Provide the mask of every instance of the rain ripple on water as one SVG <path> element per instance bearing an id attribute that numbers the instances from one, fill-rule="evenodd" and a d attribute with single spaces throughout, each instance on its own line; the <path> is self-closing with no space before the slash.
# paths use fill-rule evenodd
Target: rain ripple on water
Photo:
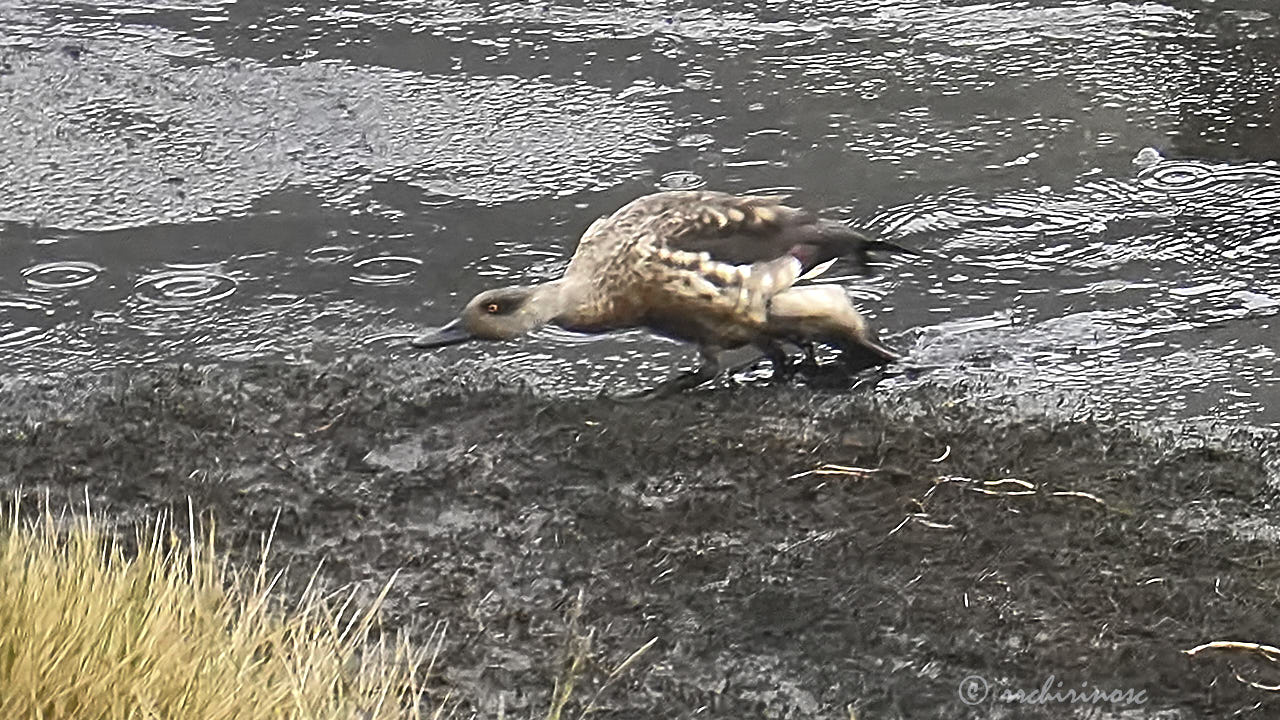
<path id="1" fill-rule="evenodd" d="M 135 295 L 147 305 L 166 311 L 181 311 L 212 303 L 226 298 L 236 291 L 237 281 L 229 276 L 214 271 L 202 269 L 171 269 L 149 274 L 137 280 L 134 287 Z"/>
<path id="2" fill-rule="evenodd" d="M 704 188 L 708 182 L 699 174 L 689 171 L 674 171 L 665 174 L 659 180 L 657 186 L 659 190 L 694 190 Z"/>
<path id="3" fill-rule="evenodd" d="M 1280 174 L 1268 163 L 1210 163 L 1186 160 L 1156 162 L 1132 178 L 1092 179 L 1068 191 L 1015 191 L 987 199 L 947 196 L 917 200 L 912 209 L 883 211 L 877 219 L 950 260 L 917 279 L 907 272 L 891 279 L 890 305 L 902 305 L 893 320 L 920 326 L 912 359 L 924 363 L 948 363 L 939 354 L 960 354 L 970 369 L 989 363 L 993 376 L 1041 394 L 1070 391 L 1122 416 L 1136 418 L 1155 414 L 1275 422 L 1266 410 L 1280 400 L 1276 361 L 1280 339 L 1273 325 L 1280 308 Z M 933 308 L 897 296 L 903 293 L 948 298 L 946 322 L 926 319 Z M 994 306 L 1007 308 L 993 326 L 980 311 Z"/>
<path id="4" fill-rule="evenodd" d="M 51 319 L 54 313 L 48 301 L 43 299 L 28 296 L 14 295 L 0 295 L 0 348 L 11 348 L 36 344 L 48 336 L 53 327 Z"/>
<path id="5" fill-rule="evenodd" d="M 354 271 L 350 278 L 352 282 L 365 285 L 391 285 L 408 283 L 412 280 L 419 267 L 423 264 L 422 260 L 414 257 L 400 256 L 381 256 L 362 259 L 352 265 Z"/>
<path id="6" fill-rule="evenodd" d="M 104 270 L 101 266 L 87 261 L 68 261 L 55 261 L 33 265 L 22 270 L 21 274 L 28 286 L 37 291 L 52 291 L 65 290 L 85 286 L 94 282 Z"/>
<path id="7" fill-rule="evenodd" d="M 0 104 L 7 116 L 0 138 L 0 176 L 9 190 L 0 196 L 0 219 L 54 227 L 97 230 L 243 215 L 261 198 L 285 186 L 314 188 L 335 207 L 363 207 L 372 181 L 405 182 L 427 194 L 494 203 L 543 196 L 552 186 L 562 193 L 613 186 L 641 172 L 633 166 L 669 133 L 668 111 L 661 99 L 619 99 L 606 90 L 579 82 L 556 82 L 535 78 L 429 75 L 335 63 L 268 66 L 250 60 L 175 67 L 170 58 L 132 40 L 100 32 L 94 38 L 77 38 L 96 61 L 89 64 L 49 50 L 26 49 L 5 56 L 8 69 L 0 86 Z M 13 34 L 45 35 L 49 28 L 18 25 Z M 148 26 L 145 31 L 163 36 L 167 30 Z"/>

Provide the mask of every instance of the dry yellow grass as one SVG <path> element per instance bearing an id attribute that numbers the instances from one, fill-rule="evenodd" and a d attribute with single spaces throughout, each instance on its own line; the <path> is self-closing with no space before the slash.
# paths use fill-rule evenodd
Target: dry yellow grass
<path id="1" fill-rule="evenodd" d="M 62 528 L 48 515 L 33 523 L 22 523 L 14 510 L 0 518 L 0 719 L 97 720 L 142 718 L 200 720 L 418 718 L 420 658 L 403 643 L 370 643 L 384 591 L 368 608 L 357 609 L 354 592 L 324 595 L 312 584 L 293 607 L 286 608 L 273 594 L 274 581 L 261 566 L 251 572 L 234 572 L 212 552 L 212 531 L 193 544 L 182 543 L 160 522 L 139 532 L 138 552 L 127 554 L 89 520 L 79 519 Z"/>

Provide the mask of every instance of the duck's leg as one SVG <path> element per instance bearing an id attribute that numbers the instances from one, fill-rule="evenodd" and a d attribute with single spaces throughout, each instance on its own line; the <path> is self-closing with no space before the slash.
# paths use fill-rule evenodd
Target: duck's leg
<path id="1" fill-rule="evenodd" d="M 700 351 L 701 365 L 694 370 L 680 373 L 651 389 L 636 395 L 617 398 L 622 401 L 630 401 L 649 400 L 667 397 L 698 386 L 713 379 L 720 373 L 721 367 L 720 358 L 721 348 L 708 346 L 701 346 Z"/>
<path id="2" fill-rule="evenodd" d="M 776 379 L 782 379 L 790 377 L 793 373 L 792 363 L 784 347 L 778 342 L 771 340 L 757 341 L 756 345 L 769 360 L 773 371 L 772 377 Z"/>
<path id="3" fill-rule="evenodd" d="M 782 344 L 772 339 L 757 340 L 756 345 L 771 363 L 773 371 L 772 379 L 787 379 L 794 375 L 798 367 L 799 363 L 792 360 Z M 806 350 L 806 354 L 812 353 L 811 346 Z"/>
<path id="4" fill-rule="evenodd" d="M 654 397 L 666 397 L 696 387 L 713 379 L 720 373 L 721 369 L 720 355 L 722 351 L 719 347 L 701 346 L 699 350 L 701 363 L 697 369 L 678 374 L 650 391 L 650 395 Z"/>
<path id="5" fill-rule="evenodd" d="M 810 339 L 805 339 L 797 342 L 796 345 L 801 349 L 804 354 L 802 364 L 806 367 L 818 367 L 816 352 L 817 352 L 817 343 Z"/>
<path id="6" fill-rule="evenodd" d="M 732 375 L 749 370 L 758 365 L 761 359 L 766 359 L 770 362 L 774 377 L 779 377 L 785 374 L 789 375 L 791 364 L 790 359 L 784 347 L 775 340 L 768 338 L 763 338 L 754 341 L 753 345 L 761 352 L 761 356 L 753 358 L 746 362 L 730 367 L 727 372 Z"/>

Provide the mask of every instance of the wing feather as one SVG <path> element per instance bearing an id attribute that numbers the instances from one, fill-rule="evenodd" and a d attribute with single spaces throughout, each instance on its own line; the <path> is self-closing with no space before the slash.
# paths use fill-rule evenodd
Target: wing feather
<path id="1" fill-rule="evenodd" d="M 663 216 L 660 234 L 662 242 L 671 250 L 707 254 L 713 261 L 737 265 L 747 265 L 774 260 L 790 255 L 800 260 L 804 272 L 843 255 L 852 255 L 865 264 L 867 237 L 837 222 L 821 219 L 811 212 L 784 204 L 785 196 L 771 195 L 741 196 L 715 192 L 680 193 L 655 209 Z M 651 197 L 658 198 L 669 194 L 663 193 Z"/>

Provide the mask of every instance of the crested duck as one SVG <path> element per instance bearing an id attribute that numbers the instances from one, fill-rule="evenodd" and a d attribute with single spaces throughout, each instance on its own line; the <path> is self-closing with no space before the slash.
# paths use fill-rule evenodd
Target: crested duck
<path id="1" fill-rule="evenodd" d="M 894 362 L 899 356 L 876 341 L 863 318 L 838 285 L 796 285 L 825 271 L 838 257 L 849 256 L 865 271 L 868 250 L 914 251 L 868 237 L 842 224 L 787 205 L 784 196 L 731 194 L 711 191 L 668 191 L 643 196 L 589 225 L 561 278 L 535 285 L 491 289 L 474 296 L 454 321 L 409 341 L 416 348 L 433 348 L 473 340 L 507 340 L 549 323 L 575 332 L 593 333 L 640 327 L 698 346 L 702 362 L 695 371 L 676 376 L 648 394 L 663 395 L 698 386 L 720 374 L 722 351 L 752 344 L 771 360 L 777 373 L 788 368 L 784 342 L 800 346 L 812 357 L 813 342 L 835 346 L 853 371 Z"/>

